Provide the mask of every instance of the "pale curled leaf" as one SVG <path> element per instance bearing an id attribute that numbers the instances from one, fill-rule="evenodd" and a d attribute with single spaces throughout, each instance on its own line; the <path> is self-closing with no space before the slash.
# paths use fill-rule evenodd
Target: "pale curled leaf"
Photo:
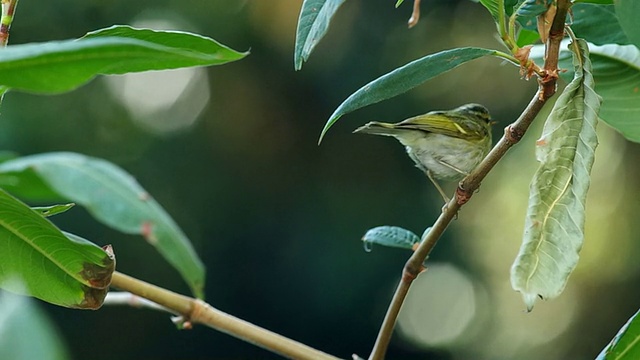
<path id="1" fill-rule="evenodd" d="M 575 77 L 559 97 L 545 124 L 542 136 L 537 142 L 536 155 L 541 164 L 531 183 L 529 205 L 525 223 L 523 243 L 511 271 L 511 280 L 513 288 L 522 293 L 527 308 L 531 310 L 537 297 L 548 299 L 558 296 L 564 288 L 570 274 L 577 264 L 584 237 L 584 225 L 585 203 L 590 181 L 589 176 L 593 162 L 597 140 L 595 131 L 601 99 L 593 89 L 593 79 L 587 43 L 583 40 L 578 40 L 574 54 Z"/>
<path id="2" fill-rule="evenodd" d="M 294 51 L 294 65 L 296 70 L 301 70 L 303 62 L 307 61 L 314 48 L 326 33 L 332 18 L 335 13 L 345 0 L 304 0 L 300 14 L 296 34 L 296 41 Z"/>

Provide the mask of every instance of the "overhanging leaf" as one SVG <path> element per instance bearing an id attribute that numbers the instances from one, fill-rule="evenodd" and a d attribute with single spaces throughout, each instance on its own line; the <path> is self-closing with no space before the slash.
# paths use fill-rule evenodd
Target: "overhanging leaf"
<path id="1" fill-rule="evenodd" d="M 345 0 L 304 0 L 301 10 L 298 22 L 294 52 L 294 64 L 296 70 L 301 70 L 303 62 L 307 61 L 311 53 L 315 47 L 327 32 L 330 22 L 335 13 Z"/>
<path id="2" fill-rule="evenodd" d="M 640 358 L 640 311 L 639 311 L 629 319 L 627 323 L 622 327 L 614 338 L 599 355 L 596 360 L 635 360 Z"/>
<path id="3" fill-rule="evenodd" d="M 577 264 L 584 237 L 584 222 L 585 204 L 597 140 L 595 131 L 601 99 L 593 89 L 594 80 L 592 76 L 587 43 L 579 38 L 573 47 L 575 76 L 572 82 L 568 84 L 558 99 L 544 126 L 543 133 L 536 145 L 536 155 L 541 164 L 534 176 L 530 188 L 530 196 L 522 245 L 511 271 L 511 282 L 514 289 L 521 292 L 527 308 L 531 310 L 537 297 L 548 299 L 558 296 L 564 288 L 570 274 Z"/>
<path id="4" fill-rule="evenodd" d="M 120 74 L 153 70 L 163 70 L 187 67 L 217 65 L 240 59 L 247 55 L 228 48 L 212 39 L 190 33 L 170 31 L 157 31 L 146 29 L 136 29 L 126 26 L 116 26 L 89 33 L 84 37 L 76 40 L 71 40 L 8 46 L 0 52 L 0 85 L 17 90 L 40 93 L 58 93 L 71 90 L 83 84 L 98 75 Z"/>
<path id="5" fill-rule="evenodd" d="M 164 209 L 125 171 L 109 162 L 75 153 L 49 153 L 10 160 L 0 164 L 0 173 L 11 174 L 18 177 L 24 172 L 33 171 L 51 188 L 67 199 L 85 207 L 95 218 L 109 226 L 126 233 L 141 235 L 163 255 L 171 265 L 175 267 L 189 285 L 196 296 L 202 298 L 205 274 L 204 266 L 186 236 Z"/>
<path id="6" fill-rule="evenodd" d="M 372 81 L 358 90 L 347 98 L 332 114 L 322 130 L 319 144 L 328 130 L 341 116 L 358 109 L 398 95 L 407 91 L 438 75 L 450 70 L 469 61 L 485 56 L 495 54 L 495 50 L 471 47 L 443 51 L 423 57 L 394 70 Z"/>
<path id="7" fill-rule="evenodd" d="M 631 43 L 640 48 L 640 28 L 638 25 L 638 18 L 640 18 L 640 2 L 636 0 L 617 0 L 615 3 L 615 7 L 621 26 Z"/>
<path id="8" fill-rule="evenodd" d="M 100 307 L 108 288 L 115 265 L 113 257 L 99 247 L 83 239 L 65 235 L 46 219 L 38 213 L 0 189 L 0 287 L 14 292 L 30 295 L 51 303 L 67 307 L 94 309 Z M 16 283 L 17 278 L 20 282 Z"/>

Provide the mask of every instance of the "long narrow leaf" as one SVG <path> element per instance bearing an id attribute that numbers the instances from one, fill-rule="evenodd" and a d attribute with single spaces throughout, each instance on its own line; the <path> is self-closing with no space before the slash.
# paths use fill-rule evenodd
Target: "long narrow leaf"
<path id="1" fill-rule="evenodd" d="M 168 262 L 178 270 L 196 296 L 203 297 L 203 291 L 205 274 L 204 266 L 184 233 L 160 205 L 125 171 L 109 162 L 75 153 L 49 153 L 10 160 L 0 164 L 0 173 L 8 173 L 19 177 L 21 173 L 33 171 L 52 189 L 65 198 L 85 207 L 95 218 L 109 226 L 126 233 L 143 235 L 151 245 L 155 246 Z"/>
<path id="2" fill-rule="evenodd" d="M 537 142 L 536 155 L 541 164 L 533 178 L 522 246 L 511 271 L 511 281 L 514 289 L 521 292 L 527 308 L 531 310 L 537 297 L 548 299 L 558 296 L 564 288 L 570 274 L 577 264 L 584 237 L 585 202 L 590 182 L 590 172 L 593 162 L 597 141 L 595 129 L 597 122 L 601 99 L 592 88 L 594 84 L 589 57 L 588 46 L 584 40 L 578 40 L 574 54 L 575 77 L 559 97 L 545 124 L 542 136 Z"/>
<path id="3" fill-rule="evenodd" d="M 401 94 L 423 83 L 428 80 L 467 62 L 485 56 L 495 54 L 495 50 L 471 47 L 443 51 L 423 57 L 405 65 L 370 82 L 348 97 L 332 114 L 322 130 L 319 143 L 332 125 L 343 115 L 358 109 Z"/>
<path id="4" fill-rule="evenodd" d="M 596 360 L 635 360 L 640 359 L 640 311 L 637 311 L 619 331 L 615 337 L 599 355 Z"/>
<path id="5" fill-rule="evenodd" d="M 300 14 L 296 34 L 296 41 L 294 51 L 294 65 L 296 70 L 301 70 L 303 62 L 307 61 L 312 51 L 326 33 L 332 18 L 335 13 L 345 0 L 304 0 Z"/>
<path id="6" fill-rule="evenodd" d="M 117 26 L 90 33 L 81 39 L 9 46 L 0 52 L 0 85 L 13 89 L 39 93 L 58 93 L 74 89 L 98 75 L 120 74 L 153 70 L 160 70 L 199 66 L 218 65 L 243 58 L 247 54 L 234 51 L 210 38 L 184 32 L 156 31 L 145 29 L 136 29 L 126 26 Z"/>
<path id="7" fill-rule="evenodd" d="M 0 189 L 0 287 L 11 291 L 30 295 L 51 303 L 68 307 L 94 309 L 100 307 L 105 296 L 115 267 L 114 259 L 98 246 L 78 237 L 70 237 L 64 234 L 40 214 Z"/>

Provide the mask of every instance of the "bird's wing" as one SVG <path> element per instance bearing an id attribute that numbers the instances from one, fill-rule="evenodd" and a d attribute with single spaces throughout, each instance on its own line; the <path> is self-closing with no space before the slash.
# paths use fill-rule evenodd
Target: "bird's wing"
<path id="1" fill-rule="evenodd" d="M 465 121 L 460 115 L 441 112 L 431 112 L 429 113 L 409 118 L 399 123 L 395 124 L 397 128 L 418 130 L 440 134 L 443 134 L 448 136 L 471 140 L 479 140 L 485 136 L 482 126 L 469 121 Z"/>

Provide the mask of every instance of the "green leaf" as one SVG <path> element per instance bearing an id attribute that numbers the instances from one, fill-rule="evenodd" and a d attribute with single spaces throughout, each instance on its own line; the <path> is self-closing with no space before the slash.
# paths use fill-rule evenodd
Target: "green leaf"
<path id="1" fill-rule="evenodd" d="M 593 75 L 596 84 L 595 89 L 598 94 L 602 96 L 603 100 L 599 115 L 602 120 L 618 131 L 630 141 L 640 142 L 640 85 L 640 50 L 633 45 L 619 45 L 611 44 L 602 46 L 590 45 L 590 56 L 593 66 Z M 559 73 L 561 77 L 569 82 L 573 77 L 573 73 L 569 51 L 563 50 L 560 55 L 559 67 L 567 71 Z M 544 48 L 535 45 L 531 52 L 531 58 L 542 59 Z"/>
<path id="2" fill-rule="evenodd" d="M 31 209 L 39 213 L 44 217 L 48 217 L 65 212 L 72 208 L 76 204 L 72 203 L 67 203 L 69 204 L 59 204 L 50 206 L 42 207 L 32 207 Z"/>
<path id="3" fill-rule="evenodd" d="M 59 332 L 48 318 L 46 313 L 31 299 L 19 296 L 6 292 L 0 292 L 0 359 L 28 359 L 51 360 L 65 360 L 70 358 L 59 335 Z"/>
<path id="4" fill-rule="evenodd" d="M 546 12 L 553 0 L 525 0 L 522 5 L 518 7 L 516 14 L 521 17 L 532 17 L 540 15 Z"/>
<path id="5" fill-rule="evenodd" d="M 397 8 L 402 4 L 404 0 L 397 0 L 395 6 L 395 8 Z"/>
<path id="6" fill-rule="evenodd" d="M 205 274 L 204 266 L 184 233 L 166 212 L 130 175 L 120 168 L 106 161 L 74 153 L 51 153 L 24 157 L 0 163 L 0 173 L 7 173 L 17 176 L 26 171 L 35 171 L 47 185 L 65 198 L 85 207 L 95 218 L 109 226 L 126 233 L 141 235 L 163 255 L 171 265 L 175 267 L 189 285 L 196 296 L 202 298 Z"/>
<path id="7" fill-rule="evenodd" d="M 32 170 L 27 170 L 18 175 L 7 173 L 0 173 L 0 187 L 13 195 L 23 199 L 31 199 L 43 203 L 59 202 L 64 200 L 56 193 Z"/>
<path id="8" fill-rule="evenodd" d="M 322 130 L 319 142 L 320 143 L 326 133 L 335 122 L 343 115 L 363 107 L 385 100 L 403 93 L 438 75 L 448 71 L 469 61 L 485 56 L 495 54 L 495 50 L 471 47 L 443 51 L 423 57 L 394 70 L 370 82 L 348 97 L 332 114 Z"/>
<path id="9" fill-rule="evenodd" d="M 590 4 L 576 4 L 572 7 L 573 21 L 571 28 L 577 37 L 583 38 L 587 41 L 596 45 L 611 44 L 628 44 L 629 40 L 622 30 L 616 11 L 613 5 L 606 6 Z"/>
<path id="10" fill-rule="evenodd" d="M 370 250 L 372 245 L 376 244 L 389 247 L 393 247 L 412 250 L 414 245 L 420 242 L 420 238 L 414 233 L 409 230 L 400 227 L 392 226 L 381 226 L 370 229 L 366 232 L 362 239 L 365 244 L 365 249 Z"/>
<path id="11" fill-rule="evenodd" d="M 597 141 L 595 129 L 597 122 L 601 99 L 593 89 L 594 80 L 592 76 L 587 43 L 579 38 L 574 46 L 579 48 L 574 51 L 574 66 L 575 76 L 572 82 L 568 84 L 558 99 L 545 124 L 541 138 L 536 142 L 536 157 L 541 163 L 532 181 L 523 242 L 511 271 L 511 282 L 514 289 L 521 292 L 527 308 L 531 310 L 537 297 L 548 299 L 558 296 L 564 288 L 570 274 L 577 264 L 584 235 L 585 202 L 590 181 L 590 173 Z"/>
<path id="12" fill-rule="evenodd" d="M 615 7 L 619 20 L 621 26 L 631 43 L 640 48 L 640 28 L 638 25 L 638 18 L 640 18 L 640 2 L 636 0 L 619 0 L 615 2 Z"/>
<path id="13" fill-rule="evenodd" d="M 601 46 L 590 45 L 590 57 L 593 63 L 593 75 L 596 83 L 595 90 L 602 96 L 603 101 L 599 116 L 606 123 L 617 130 L 630 141 L 640 142 L 640 50 L 633 45 L 618 45 L 612 44 Z M 562 51 L 560 61 L 560 67 L 568 69 L 570 65 L 570 59 L 566 56 L 568 52 Z M 563 78 L 573 76 L 573 71 L 569 71 L 560 74 Z"/>
<path id="14" fill-rule="evenodd" d="M 96 309 L 100 307 L 108 289 L 115 264 L 113 257 L 96 245 L 76 237 L 69 237 L 64 234 L 40 214 L 0 189 L 0 252 L 1 256 L 0 277 L 0 287 L 18 293 L 30 295 L 51 303 L 67 307 Z M 16 285 L 16 278 L 21 282 Z"/>
<path id="15" fill-rule="evenodd" d="M 521 29 L 521 30 L 518 35 L 517 40 L 516 42 L 519 47 L 523 47 L 525 46 L 530 45 L 540 40 L 540 36 L 537 31 L 534 31 L 525 29 Z"/>
<path id="16" fill-rule="evenodd" d="M 330 22 L 335 13 L 345 0 L 304 0 L 299 17 L 296 33 L 296 39 L 294 51 L 294 64 L 296 70 L 301 70 L 303 62 L 307 61 L 311 53 L 315 47 L 327 32 Z"/>
<path id="17" fill-rule="evenodd" d="M 57 41 L 8 46 L 0 52 L 0 85 L 17 90 L 39 93 L 60 93 L 74 89 L 98 75 L 120 74 L 153 70 L 160 70 L 199 66 L 217 65 L 240 59 L 247 55 L 230 49 L 212 39 L 190 33 L 141 29 L 136 29 L 126 26 L 116 26 L 89 33 L 84 37 L 76 40 Z"/>
<path id="18" fill-rule="evenodd" d="M 614 4 L 614 0 L 573 0 L 574 3 L 588 3 L 604 5 L 609 5 Z"/>
<path id="19" fill-rule="evenodd" d="M 497 22 L 500 16 L 500 8 L 499 1 L 504 1 L 502 0 L 480 0 L 480 2 L 489 12 L 496 22 Z"/>
<path id="20" fill-rule="evenodd" d="M 637 311 L 619 331 L 612 341 L 602 351 L 597 358 L 597 360 L 633 360 L 640 359 L 640 315 L 639 317 L 640 311 Z"/>

